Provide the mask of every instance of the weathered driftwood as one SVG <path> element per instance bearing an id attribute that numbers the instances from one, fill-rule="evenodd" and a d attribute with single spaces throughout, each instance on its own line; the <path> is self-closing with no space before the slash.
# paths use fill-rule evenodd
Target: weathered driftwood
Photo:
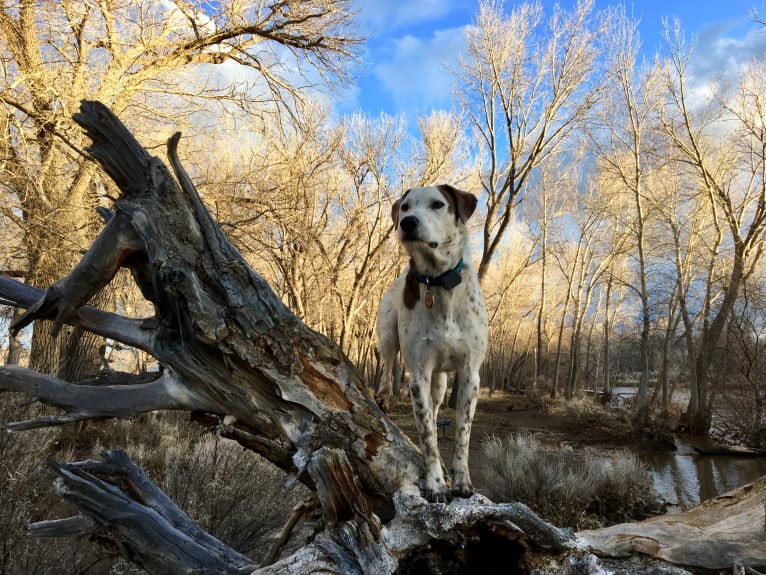
<path id="1" fill-rule="evenodd" d="M 75 118 L 94 142 L 89 151 L 122 190 L 100 235 L 72 272 L 43 293 L 6 278 L 0 278 L 0 299 L 28 310 L 17 320 L 16 329 L 42 318 L 52 320 L 54 332 L 67 322 L 147 351 L 164 367 L 155 380 L 134 385 L 77 386 L 15 366 L 0 367 L 0 391 L 20 391 L 63 409 L 61 414 L 8 424 L 8 429 L 21 430 L 88 419 L 126 416 L 161 409 L 185 410 L 293 475 L 315 492 L 326 529 L 294 556 L 260 568 L 200 530 L 121 452 L 105 452 L 102 462 L 51 463 L 59 476 L 55 489 L 79 510 L 80 517 L 31 525 L 34 535 L 65 535 L 88 532 L 120 549 L 126 557 L 154 572 L 256 573 L 393 573 L 403 561 L 427 560 L 438 563 L 440 553 L 452 561 L 467 560 L 466 549 L 487 548 L 489 543 L 514 548 L 523 563 L 539 552 L 560 553 L 574 547 L 572 535 L 542 521 L 521 504 L 497 505 L 478 497 L 451 504 L 428 504 L 419 496 L 418 483 L 422 468 L 418 450 L 380 410 L 365 392 L 358 373 L 333 342 L 308 328 L 286 308 L 261 277 L 249 267 L 214 222 L 177 157 L 178 134 L 169 140 L 168 153 L 177 181 L 159 159 L 151 157 L 107 108 L 96 102 L 84 102 Z M 156 312 L 153 318 L 129 319 L 84 306 L 94 293 L 111 281 L 119 267 L 127 267 Z"/>
<path id="2" fill-rule="evenodd" d="M 759 567 L 766 565 L 766 518 L 764 506 L 766 502 L 766 476 L 754 482 L 710 500 L 682 513 L 654 517 L 641 522 L 620 524 L 598 530 L 581 532 L 581 536 L 598 555 L 605 557 L 628 557 L 635 554 L 644 554 L 678 565 L 711 569 L 730 569 L 736 565 Z"/>

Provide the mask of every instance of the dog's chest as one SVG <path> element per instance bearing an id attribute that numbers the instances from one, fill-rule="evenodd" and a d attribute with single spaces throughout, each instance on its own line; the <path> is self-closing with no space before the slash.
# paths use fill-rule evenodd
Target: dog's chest
<path id="1" fill-rule="evenodd" d="M 433 365 L 436 369 L 447 370 L 456 369 L 469 361 L 474 354 L 482 354 L 486 343 L 486 311 L 484 307 L 483 299 L 474 292 L 461 286 L 452 293 L 447 294 L 442 290 L 433 290 L 433 306 L 428 308 L 424 305 L 425 297 L 421 297 L 420 303 L 414 309 L 405 311 L 400 318 L 399 333 L 402 346 L 411 346 L 406 355 L 417 355 L 420 361 Z"/>

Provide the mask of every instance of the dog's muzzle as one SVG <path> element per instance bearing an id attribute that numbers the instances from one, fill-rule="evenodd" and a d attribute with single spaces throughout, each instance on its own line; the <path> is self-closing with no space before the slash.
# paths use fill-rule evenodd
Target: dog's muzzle
<path id="1" fill-rule="evenodd" d="M 419 220 L 414 216 L 405 216 L 399 223 L 401 229 L 403 233 L 404 239 L 413 240 L 418 239 L 417 235 L 417 231 L 419 226 Z"/>
<path id="2" fill-rule="evenodd" d="M 399 226 L 402 232 L 402 241 L 410 242 L 411 241 L 424 241 L 430 248 L 434 249 L 438 247 L 438 242 L 426 242 L 421 238 L 419 233 L 420 223 L 419 219 L 414 215 L 405 217 L 399 222 Z"/>

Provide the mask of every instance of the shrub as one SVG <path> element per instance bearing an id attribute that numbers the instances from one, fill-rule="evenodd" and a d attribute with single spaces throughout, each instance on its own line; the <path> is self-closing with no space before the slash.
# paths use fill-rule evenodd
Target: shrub
<path id="1" fill-rule="evenodd" d="M 573 421 L 577 426 L 585 427 L 611 425 L 620 424 L 619 419 L 615 411 L 611 410 L 600 403 L 595 401 L 590 397 L 578 396 L 568 400 L 560 397 L 549 406 L 548 413 L 554 415 L 565 416 L 568 421 Z"/>
<path id="2" fill-rule="evenodd" d="M 168 449 L 166 456 L 166 474 L 162 487 L 175 503 L 205 530 L 233 548 L 261 563 L 271 545 L 272 535 L 281 528 L 294 505 L 310 493 L 299 482 L 285 487 L 287 476 L 267 460 L 228 440 L 221 440 L 214 436 L 208 436 L 195 445 Z"/>
<path id="3" fill-rule="evenodd" d="M 545 378 L 541 377 L 538 381 L 537 385 L 527 387 L 526 394 L 529 400 L 531 406 L 537 407 L 542 412 L 548 412 L 553 401 L 550 395 L 552 388 L 552 382 Z"/>
<path id="4" fill-rule="evenodd" d="M 498 501 L 521 501 L 552 523 L 577 529 L 595 524 L 613 523 L 648 515 L 659 511 L 659 499 L 654 491 L 652 477 L 648 467 L 631 452 L 617 451 L 609 455 L 599 455 L 591 450 L 577 452 L 567 448 L 546 446 L 531 434 L 510 434 L 504 437 L 492 436 L 483 439 L 482 452 L 487 468 L 486 480 L 488 496 Z"/>
<path id="5" fill-rule="evenodd" d="M 720 392 L 715 414 L 717 422 L 714 431 L 722 440 L 759 448 L 766 444 L 766 350 L 763 337 L 763 326 L 766 321 L 766 290 L 762 280 L 749 281 L 744 287 L 727 327 L 724 348 L 717 366 L 716 390 Z"/>
<path id="6" fill-rule="evenodd" d="M 102 549 L 83 539 L 31 539 L 25 532 L 25 524 L 33 522 L 72 515 L 71 511 L 61 499 L 52 492 L 53 473 L 45 466 L 45 455 L 54 449 L 59 433 L 56 429 L 45 429 L 20 433 L 10 433 L 0 429 L 0 535 L 0 575 L 31 575 L 97 573 L 105 573 L 112 561 Z M 40 410 L 18 394 L 7 394 L 0 403 L 0 426 L 8 421 L 25 419 Z"/>
<path id="7" fill-rule="evenodd" d="M 46 455 L 65 461 L 94 457 L 105 448 L 126 448 L 130 455 L 171 498 L 183 510 L 205 530 L 235 549 L 260 561 L 271 546 L 273 532 L 282 526 L 293 505 L 309 493 L 301 484 L 284 487 L 286 475 L 266 460 L 244 449 L 232 441 L 221 439 L 188 422 L 188 415 L 163 414 L 86 424 L 74 424 L 60 428 L 12 434 L 0 430 L 0 516 L 5 519 L 0 525 L 0 575 L 107 574 L 142 573 L 138 569 L 85 538 L 31 539 L 25 534 L 24 525 L 30 522 L 72 515 L 73 511 L 52 490 L 54 474 L 44 466 Z M 9 400 L 0 405 L 0 422 L 25 419 L 34 409 L 9 393 Z M 290 546 L 301 545 L 295 536 Z"/>

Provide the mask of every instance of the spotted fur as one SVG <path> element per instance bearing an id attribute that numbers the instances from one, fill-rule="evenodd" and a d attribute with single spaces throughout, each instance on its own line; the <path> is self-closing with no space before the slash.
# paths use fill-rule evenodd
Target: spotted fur
<path id="1" fill-rule="evenodd" d="M 468 239 L 465 224 L 475 210 L 477 202 L 475 196 L 447 185 L 409 189 L 393 206 L 392 215 L 397 231 L 397 238 L 411 259 L 410 264 L 383 296 L 379 309 L 376 330 L 385 374 L 375 397 L 385 410 L 390 400 L 395 355 L 400 351 L 409 375 L 409 388 L 424 460 L 425 472 L 423 494 L 429 501 L 447 501 L 452 495 L 468 498 L 473 492 L 468 466 L 470 434 L 479 390 L 479 369 L 485 355 L 487 344 L 487 312 L 480 286 L 467 252 Z M 438 449 L 436 423 L 439 409 L 445 397 L 448 372 L 454 372 L 458 389 L 455 448 L 451 489 L 447 486 Z M 417 277 L 439 278 L 446 272 L 456 269 L 461 258 L 460 283 L 450 289 L 427 285 Z"/>

